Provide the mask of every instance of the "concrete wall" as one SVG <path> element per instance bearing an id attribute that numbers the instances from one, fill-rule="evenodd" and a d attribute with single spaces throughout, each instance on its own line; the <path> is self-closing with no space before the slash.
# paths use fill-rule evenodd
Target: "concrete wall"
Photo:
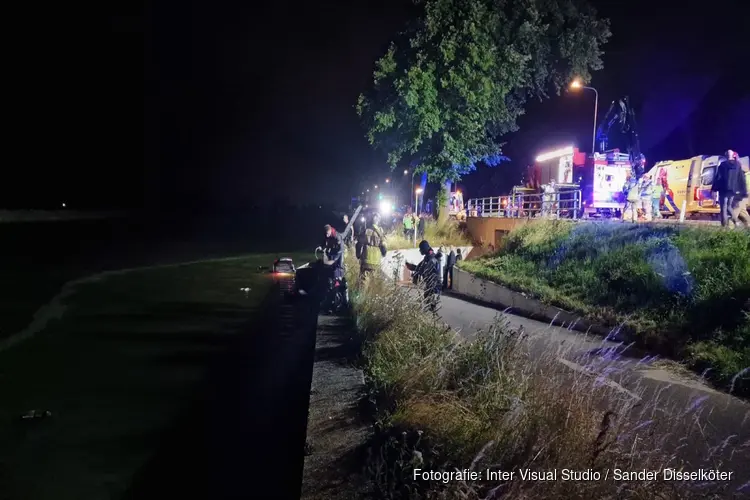
<path id="1" fill-rule="evenodd" d="M 388 251 L 381 263 L 381 267 L 384 273 L 390 278 L 394 276 L 394 270 L 398 267 L 397 271 L 398 273 L 399 281 L 410 281 L 410 275 L 405 265 L 405 262 L 416 264 L 420 262 L 423 258 L 416 248 Z M 464 256 L 468 256 L 473 247 L 467 246 L 465 247 L 460 247 Z M 447 254 L 443 254 L 442 266 L 446 265 Z"/>
<path id="2" fill-rule="evenodd" d="M 544 304 L 536 300 L 497 284 L 477 277 L 461 269 L 455 269 L 453 291 L 484 303 L 503 308 L 510 308 L 510 312 L 522 316 L 529 317 L 556 324 L 568 326 L 573 325 L 573 329 L 580 331 L 589 331 L 605 336 L 609 334 L 609 329 L 592 324 L 575 314 L 556 307 Z"/>
<path id="3" fill-rule="evenodd" d="M 498 248 L 502 246 L 502 236 L 514 229 L 533 221 L 532 219 L 522 218 L 479 217 L 469 217 L 467 220 L 467 229 L 473 240 L 477 245 L 487 246 L 491 244 Z"/>

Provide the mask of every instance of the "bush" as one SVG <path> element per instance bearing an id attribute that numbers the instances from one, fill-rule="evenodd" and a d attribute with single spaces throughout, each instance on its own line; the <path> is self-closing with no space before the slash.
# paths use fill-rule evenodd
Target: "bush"
<path id="1" fill-rule="evenodd" d="M 502 317 L 468 341 L 461 338 L 431 314 L 422 311 L 421 294 L 374 275 L 363 285 L 352 276 L 352 307 L 364 347 L 365 378 L 375 409 L 376 432 L 371 444 L 366 472 L 375 497 L 396 499 L 493 498 L 492 492 L 508 498 L 710 498 L 710 488 L 727 489 L 727 483 L 700 488 L 685 482 L 639 481 L 491 481 L 415 481 L 414 468 L 426 471 L 491 470 L 578 470 L 633 469 L 660 470 L 666 467 L 681 468 L 684 460 L 676 455 L 686 438 L 701 460 L 690 462 L 689 470 L 697 470 L 702 460 L 711 465 L 722 454 L 735 452 L 731 446 L 709 448 L 699 436 L 700 426 L 689 425 L 703 409 L 699 399 L 688 407 L 667 404 L 658 396 L 659 407 L 613 389 L 605 383 L 608 376 L 627 386 L 628 376 L 620 373 L 618 352 L 589 357 L 583 371 L 572 371 L 557 360 L 566 353 L 549 343 L 542 356 L 530 357 L 528 340 L 522 333 L 511 329 Z M 633 382 L 632 392 L 643 395 L 644 389 Z"/>
<path id="2" fill-rule="evenodd" d="M 480 259 L 461 263 L 461 267 L 479 276 L 533 295 L 547 302 L 611 326 L 623 325 L 643 345 L 687 361 L 696 369 L 709 369 L 708 375 L 716 381 L 728 386 L 734 378 L 734 389 L 747 392 L 747 378 L 743 373 L 738 380 L 734 375 L 750 366 L 750 318 L 750 232 L 724 231 L 708 228 L 661 227 L 612 223 L 576 223 L 569 221 L 543 221 L 526 225 L 510 234 L 503 252 Z"/>

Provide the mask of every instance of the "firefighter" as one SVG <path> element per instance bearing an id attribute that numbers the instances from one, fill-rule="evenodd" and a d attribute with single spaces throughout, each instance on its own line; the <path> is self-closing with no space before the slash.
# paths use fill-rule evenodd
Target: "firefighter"
<path id="1" fill-rule="evenodd" d="M 644 220 L 648 222 L 652 221 L 652 195 L 654 187 L 650 174 L 645 174 L 640 181 L 640 199 L 639 204 L 643 214 Z"/>
<path id="2" fill-rule="evenodd" d="M 623 192 L 626 197 L 626 204 L 623 213 L 623 221 L 637 222 L 637 207 L 641 198 L 638 184 L 631 170 L 628 175 L 625 185 L 623 187 Z"/>
<path id="3" fill-rule="evenodd" d="M 381 269 L 381 260 L 386 254 L 386 248 L 384 234 L 380 226 L 380 215 L 376 212 L 373 216 L 371 225 L 365 230 L 362 238 L 358 239 L 356 249 L 356 256 L 360 262 L 360 275 L 365 278 L 369 273 Z"/>

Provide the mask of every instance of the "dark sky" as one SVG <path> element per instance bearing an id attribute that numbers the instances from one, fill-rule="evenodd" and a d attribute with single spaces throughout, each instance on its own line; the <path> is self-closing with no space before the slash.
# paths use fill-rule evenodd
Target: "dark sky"
<path id="1" fill-rule="evenodd" d="M 144 4 L 116 0 L 95 11 L 81 7 L 58 7 L 42 16 L 32 10 L 17 15 L 19 49 L 11 57 L 13 91 L 6 95 L 11 129 L 4 180 L 0 185 L 0 205 L 55 205 L 65 200 L 70 206 L 132 206 L 155 202 L 164 207 L 200 206 L 235 208 L 285 197 L 297 202 L 341 200 L 388 175 L 383 156 L 369 149 L 353 109 L 357 94 L 369 83 L 374 62 L 409 15 L 410 0 L 285 2 L 262 8 L 243 1 L 157 1 Z M 596 74 L 592 83 L 600 92 L 600 114 L 615 97 L 630 94 L 638 114 L 643 149 L 650 160 L 718 153 L 729 147 L 748 152 L 750 134 L 728 123 L 749 117 L 747 62 L 750 58 L 746 34 L 739 31 L 740 12 L 728 0 L 686 3 L 677 11 L 639 1 L 599 1 L 601 14 L 612 18 L 614 36 L 606 48 L 605 70 Z M 565 95 L 531 105 L 518 133 L 508 137 L 505 151 L 515 162 L 493 169 L 481 168 L 463 183 L 469 196 L 509 187 L 519 179 L 518 169 L 540 150 L 571 142 L 590 150 L 593 93 Z"/>

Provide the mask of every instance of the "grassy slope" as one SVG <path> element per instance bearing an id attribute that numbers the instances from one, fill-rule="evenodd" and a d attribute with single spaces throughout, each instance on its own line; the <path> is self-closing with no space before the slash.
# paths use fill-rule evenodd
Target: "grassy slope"
<path id="1" fill-rule="evenodd" d="M 70 308 L 62 320 L 33 338 L 0 354 L 0 468 L 8 472 L 0 487 L 11 498 L 77 500 L 118 497 L 127 487 L 133 474 L 156 448 L 160 434 L 189 402 L 204 376 L 209 357 L 225 346 L 229 338 L 248 322 L 273 281 L 271 275 L 258 273 L 257 266 L 270 264 L 273 255 L 255 255 L 241 260 L 205 263 L 130 272 L 82 287 L 70 300 Z M 30 422 L 20 420 L 20 415 L 32 409 L 51 410 L 52 418 Z M 250 286 L 251 290 L 247 295 L 239 289 Z"/>
<path id="2" fill-rule="evenodd" d="M 557 361 L 562 354 L 558 343 L 551 343 L 543 356 L 530 357 L 523 336 L 499 320 L 467 342 L 431 315 L 421 312 L 420 295 L 375 276 L 363 284 L 351 275 L 354 314 L 363 345 L 365 376 L 376 424 L 364 470 L 374 498 L 410 499 L 443 498 L 489 498 L 496 488 L 504 498 L 538 499 L 565 498 L 661 498 L 665 499 L 710 498 L 708 489 L 696 488 L 695 482 L 631 481 L 460 481 L 414 480 L 414 469 L 440 472 L 466 469 L 515 471 L 527 468 L 535 470 L 602 470 L 615 468 L 657 470 L 666 467 L 696 469 L 720 462 L 716 447 L 709 447 L 694 420 L 702 410 L 694 403 L 689 411 L 662 398 L 640 401 L 610 389 L 599 381 L 611 376 L 640 394 L 642 388 L 625 373 L 620 380 L 617 356 L 592 358 L 586 363 L 587 373 L 569 370 Z M 697 453 L 688 465 L 678 453 L 686 444 Z M 718 490 L 730 488 L 725 484 L 718 484 Z"/>
<path id="3" fill-rule="evenodd" d="M 730 382 L 735 375 L 750 365 L 750 232 L 722 231 L 711 228 L 661 228 L 615 224 L 574 224 L 563 220 L 530 224 L 511 233 L 503 252 L 477 260 L 462 263 L 461 267 L 479 276 L 534 295 L 545 301 L 611 325 L 623 323 L 633 330 L 645 344 L 676 356 L 684 357 L 699 369 L 712 368 L 713 375 L 722 382 Z"/>
<path id="4" fill-rule="evenodd" d="M 468 246 L 471 244 L 469 240 L 465 235 L 463 226 L 456 221 L 449 221 L 442 223 L 432 221 L 425 224 L 425 233 L 424 237 L 430 244 L 433 248 L 437 249 L 441 246 Z M 404 237 L 402 228 L 400 226 L 387 235 L 387 239 L 386 246 L 390 250 L 413 248 L 415 247 L 413 239 L 408 239 Z M 421 239 L 417 239 L 417 245 Z"/>

